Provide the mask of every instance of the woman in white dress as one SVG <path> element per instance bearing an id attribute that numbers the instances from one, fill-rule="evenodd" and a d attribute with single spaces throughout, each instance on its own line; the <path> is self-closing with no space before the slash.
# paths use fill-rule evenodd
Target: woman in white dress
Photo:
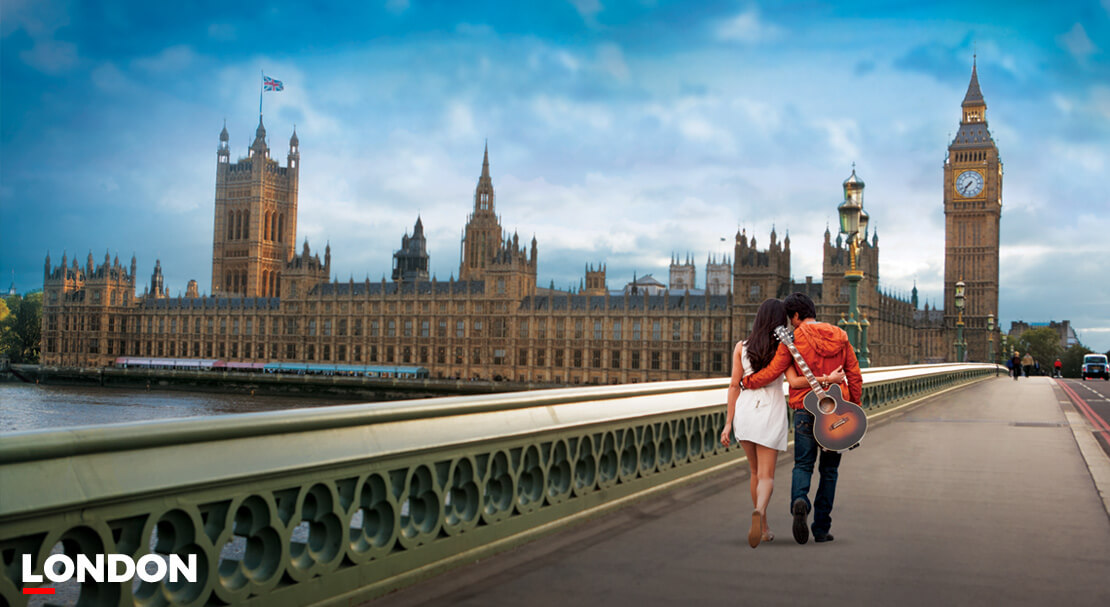
<path id="1" fill-rule="evenodd" d="M 759 306 L 749 337 L 735 346 L 733 354 L 732 377 L 728 392 L 726 423 L 721 435 L 721 443 L 727 447 L 733 432 L 745 451 L 750 469 L 750 489 L 754 509 L 748 537 L 750 545 L 754 548 L 762 541 L 770 541 L 774 539 L 766 520 L 766 510 L 773 488 L 775 467 L 778 453 L 786 450 L 788 422 L 784 395 L 781 381 L 772 381 L 761 389 L 743 391 L 740 381 L 743 377 L 765 367 L 772 360 L 778 345 L 773 335 L 773 328 L 788 324 L 784 304 L 778 299 L 767 299 Z"/>

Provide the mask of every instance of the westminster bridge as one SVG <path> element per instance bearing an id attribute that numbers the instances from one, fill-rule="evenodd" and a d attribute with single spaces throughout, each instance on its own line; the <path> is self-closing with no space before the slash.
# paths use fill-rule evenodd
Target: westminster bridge
<path id="1" fill-rule="evenodd" d="M 965 364 L 865 369 L 863 403 L 871 425 L 862 447 L 844 456 L 834 515 L 834 543 L 798 545 L 792 540 L 787 506 L 791 456 L 782 455 L 768 519 L 778 538 L 751 551 L 745 540 L 751 507 L 743 450 L 719 445 L 727 379 L 546 390 L 6 434 L 0 441 L 0 604 L 157 605 L 667 605 L 717 602 L 767 604 L 1110 604 L 1110 461 L 1102 450 L 1110 391 L 1047 378 L 1009 379 L 991 365 Z M 47 556 L 58 554 L 196 555 L 200 574 L 196 582 L 63 583 L 52 597 L 23 594 L 51 584 L 23 584 L 23 554 L 40 575 Z"/>

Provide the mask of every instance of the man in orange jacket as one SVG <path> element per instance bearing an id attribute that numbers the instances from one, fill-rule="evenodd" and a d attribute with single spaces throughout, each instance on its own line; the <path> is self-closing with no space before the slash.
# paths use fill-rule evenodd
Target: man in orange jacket
<path id="1" fill-rule="evenodd" d="M 793 518 L 793 533 L 797 543 L 804 544 L 809 540 L 808 512 L 814 510 L 813 535 L 816 542 L 833 541 L 833 536 L 829 532 L 841 453 L 821 450 L 813 436 L 814 416 L 803 408 L 804 397 L 812 389 L 790 387 L 788 405 L 793 411 L 794 435 L 794 463 L 791 492 L 791 511 Z M 839 368 L 843 369 L 847 386 L 841 385 L 849 401 L 859 404 L 862 392 L 862 379 L 857 358 L 845 332 L 836 326 L 817 322 L 815 306 L 811 299 L 803 293 L 794 293 L 784 300 L 787 315 L 794 330 L 794 343 L 802 357 L 815 375 L 828 375 Z M 770 383 L 795 362 L 785 345 L 780 344 L 770 364 L 760 371 L 742 378 L 744 388 L 756 389 Z M 809 493 L 814 465 L 818 458 L 818 451 L 820 480 L 812 508 L 809 499 Z"/>

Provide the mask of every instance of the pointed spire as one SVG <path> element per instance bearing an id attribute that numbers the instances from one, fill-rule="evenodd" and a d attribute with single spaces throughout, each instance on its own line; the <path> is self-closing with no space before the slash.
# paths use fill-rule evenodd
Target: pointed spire
<path id="1" fill-rule="evenodd" d="M 984 100 L 981 92 L 977 74 L 976 58 L 973 54 L 973 68 L 967 92 L 961 106 L 978 105 L 984 104 Z"/>
<path id="2" fill-rule="evenodd" d="M 482 178 L 490 178 L 489 171 L 488 148 L 488 138 L 485 142 L 484 157 L 483 161 Z"/>
<path id="3" fill-rule="evenodd" d="M 251 148 L 257 151 L 261 151 L 266 149 L 266 130 L 263 124 L 262 116 L 260 114 L 260 119 L 259 124 L 256 130 L 256 136 Z"/>
<path id="4" fill-rule="evenodd" d="M 226 118 L 224 120 L 223 128 L 219 136 L 219 140 L 222 142 L 226 142 L 229 141 L 229 134 L 226 127 Z"/>
<path id="5" fill-rule="evenodd" d="M 297 137 L 295 124 L 293 131 L 290 141 L 290 146 L 293 147 L 299 145 L 299 138 Z"/>

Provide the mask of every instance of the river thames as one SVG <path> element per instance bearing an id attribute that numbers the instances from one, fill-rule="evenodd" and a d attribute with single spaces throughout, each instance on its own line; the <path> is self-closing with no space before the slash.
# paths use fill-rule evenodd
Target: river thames
<path id="1" fill-rule="evenodd" d="M 317 398 L 298 396 L 255 396 L 239 394 L 78 386 L 51 386 L 6 382 L 0 384 L 0 434 L 36 430 L 163 419 L 295 409 L 364 402 L 357 399 Z"/>

